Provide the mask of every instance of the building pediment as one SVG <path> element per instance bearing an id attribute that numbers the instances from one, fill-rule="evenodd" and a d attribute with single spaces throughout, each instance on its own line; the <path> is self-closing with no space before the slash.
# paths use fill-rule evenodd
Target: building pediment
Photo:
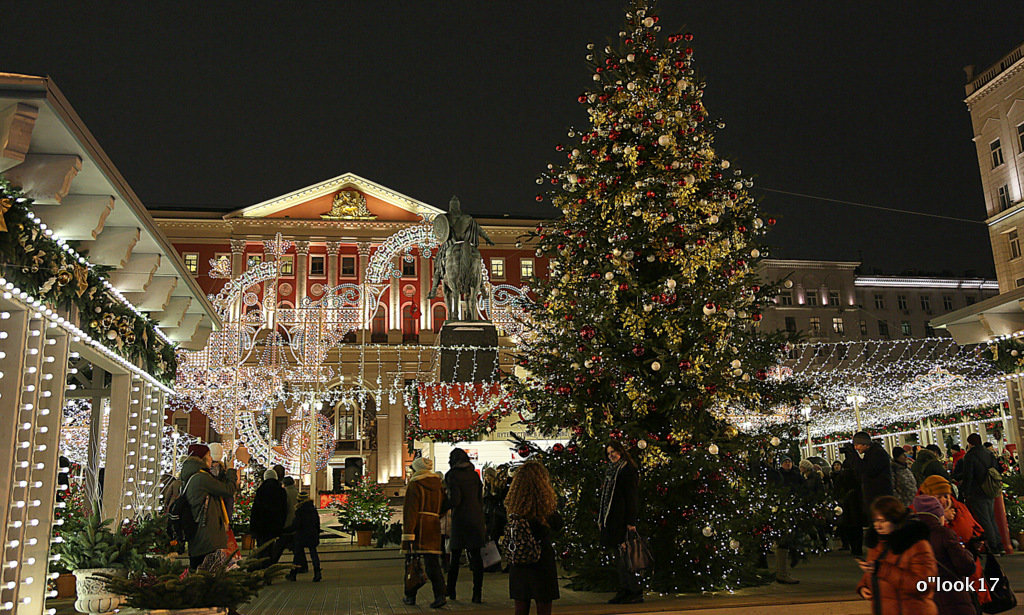
<path id="1" fill-rule="evenodd" d="M 1015 117 L 1024 114 L 1024 99 L 1016 98 L 1009 108 L 1007 115 L 1009 117 Z"/>
<path id="2" fill-rule="evenodd" d="M 229 213 L 223 218 L 279 218 L 356 223 L 362 221 L 413 222 L 425 218 L 430 219 L 444 211 L 354 174 L 347 173 L 320 183 Z"/>

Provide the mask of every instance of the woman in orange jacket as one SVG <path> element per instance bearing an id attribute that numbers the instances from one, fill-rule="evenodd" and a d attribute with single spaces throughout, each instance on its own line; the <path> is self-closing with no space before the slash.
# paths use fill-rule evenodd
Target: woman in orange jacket
<path id="1" fill-rule="evenodd" d="M 865 543 L 869 548 L 867 561 L 857 561 L 864 574 L 857 588 L 861 597 L 871 601 L 873 615 L 937 615 L 938 611 L 933 600 L 934 587 L 928 583 L 930 577 L 937 577 L 937 565 L 929 540 L 929 529 L 923 522 L 911 517 L 906 507 L 894 496 L 881 496 L 871 504 L 873 527 L 867 531 Z"/>

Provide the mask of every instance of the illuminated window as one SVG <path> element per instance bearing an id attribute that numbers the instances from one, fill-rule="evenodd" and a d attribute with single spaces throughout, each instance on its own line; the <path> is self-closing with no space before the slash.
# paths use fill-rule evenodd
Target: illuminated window
<path id="1" fill-rule="evenodd" d="M 920 298 L 921 309 L 926 312 L 930 311 L 930 297 L 926 295 L 921 295 Z"/>
<path id="2" fill-rule="evenodd" d="M 840 303 L 838 291 L 829 291 L 829 305 L 837 306 Z"/>
<path id="3" fill-rule="evenodd" d="M 877 323 L 878 328 L 880 337 L 888 339 L 890 334 L 886 320 L 878 320 Z"/>
<path id="4" fill-rule="evenodd" d="M 911 324 L 909 321 L 901 321 L 901 331 L 903 335 L 908 337 L 912 335 Z"/>
<path id="5" fill-rule="evenodd" d="M 261 264 L 263 260 L 263 255 L 255 254 L 251 254 L 247 256 L 247 268 L 250 269 L 254 268 Z"/>
<path id="6" fill-rule="evenodd" d="M 407 261 L 403 256 L 402 263 L 402 277 L 416 277 L 416 261 L 414 257 L 411 261 Z"/>
<path id="7" fill-rule="evenodd" d="M 534 260 L 531 258 L 524 258 L 520 260 L 521 278 L 526 279 L 532 278 L 534 275 Z"/>
<path id="8" fill-rule="evenodd" d="M 313 277 L 324 277 L 325 273 L 326 257 L 323 255 L 311 255 L 309 263 L 310 264 L 309 275 Z"/>
<path id="9" fill-rule="evenodd" d="M 217 262 L 228 271 L 231 271 L 231 253 L 216 253 L 214 257 Z"/>
<path id="10" fill-rule="evenodd" d="M 897 298 L 898 309 L 904 311 L 908 310 L 907 297 L 904 295 L 898 295 Z"/>
<path id="11" fill-rule="evenodd" d="M 874 299 L 875 309 L 884 309 L 885 307 L 884 296 L 881 294 L 875 294 Z"/>
<path id="12" fill-rule="evenodd" d="M 491 268 L 490 273 L 492 279 L 503 280 L 505 277 L 505 259 L 501 257 L 492 257 L 490 263 Z"/>
<path id="13" fill-rule="evenodd" d="M 819 335 L 821 332 L 821 325 L 820 318 L 816 316 L 812 316 L 809 320 L 809 328 L 812 335 Z"/>
<path id="14" fill-rule="evenodd" d="M 778 304 L 784 306 L 789 306 L 793 305 L 793 299 L 791 291 L 784 291 L 779 294 L 778 299 Z"/>
<path id="15" fill-rule="evenodd" d="M 1010 199 L 1009 195 L 1008 186 L 1004 184 L 997 189 L 997 195 L 998 207 L 999 211 L 1002 211 L 1008 209 L 1010 205 Z"/>
<path id="16" fill-rule="evenodd" d="M 844 324 L 844 320 L 840 317 L 833 317 L 832 320 L 833 332 L 841 336 L 845 336 Z"/>
<path id="17" fill-rule="evenodd" d="M 788 332 L 797 332 L 795 317 L 791 317 L 787 316 L 785 319 L 785 330 Z"/>
<path id="18" fill-rule="evenodd" d="M 952 296 L 945 295 L 947 296 L 943 296 L 943 306 L 944 310 L 949 311 L 953 310 L 953 300 Z"/>
<path id="19" fill-rule="evenodd" d="M 194 275 L 198 275 L 198 261 L 199 257 L 198 253 L 184 253 L 183 256 L 184 263 L 188 272 Z"/>
<path id="20" fill-rule="evenodd" d="M 806 305 L 810 306 L 814 306 L 818 305 L 818 292 L 815 290 L 807 290 L 806 293 Z"/>
<path id="21" fill-rule="evenodd" d="M 1006 233 L 1009 253 L 1009 259 L 1012 260 L 1020 257 L 1021 255 L 1020 241 L 1019 240 L 1018 231 L 1015 229 Z"/>
<path id="22" fill-rule="evenodd" d="M 865 337 L 868 335 L 867 324 L 865 320 L 860 320 L 859 323 L 860 336 Z"/>
<path id="23" fill-rule="evenodd" d="M 990 143 L 990 149 L 992 168 L 996 168 L 1004 163 L 1000 140 L 996 139 Z"/>
<path id="24" fill-rule="evenodd" d="M 347 277 L 354 277 L 356 274 L 356 258 L 352 256 L 343 256 L 341 259 L 341 275 Z"/>
<path id="25" fill-rule="evenodd" d="M 281 258 L 281 275 L 286 276 L 290 276 L 294 275 L 294 255 L 282 255 Z"/>

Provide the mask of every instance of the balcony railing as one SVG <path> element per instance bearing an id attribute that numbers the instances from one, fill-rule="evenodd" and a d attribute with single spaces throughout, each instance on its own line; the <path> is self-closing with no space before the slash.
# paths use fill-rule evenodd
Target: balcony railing
<path id="1" fill-rule="evenodd" d="M 1024 42 L 1022 44 L 1002 58 L 1000 61 L 994 64 L 982 73 L 974 78 L 966 87 L 966 94 L 969 96 L 981 88 L 1024 57 Z"/>

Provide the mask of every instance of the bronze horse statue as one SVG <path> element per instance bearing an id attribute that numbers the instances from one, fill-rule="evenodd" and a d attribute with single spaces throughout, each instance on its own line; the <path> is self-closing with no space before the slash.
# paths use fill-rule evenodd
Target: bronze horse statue
<path id="1" fill-rule="evenodd" d="M 443 290 L 449 318 L 465 321 L 478 321 L 478 296 L 483 289 L 482 259 L 478 246 L 480 236 L 490 244 L 495 245 L 475 220 L 467 214 L 462 213 L 458 198 L 453 196 L 448 214 L 438 214 L 433 221 L 435 238 L 442 244 L 435 262 L 433 280 L 427 297 L 435 298 L 438 284 L 443 284 Z M 460 308 L 463 298 L 466 308 L 464 313 Z"/>

